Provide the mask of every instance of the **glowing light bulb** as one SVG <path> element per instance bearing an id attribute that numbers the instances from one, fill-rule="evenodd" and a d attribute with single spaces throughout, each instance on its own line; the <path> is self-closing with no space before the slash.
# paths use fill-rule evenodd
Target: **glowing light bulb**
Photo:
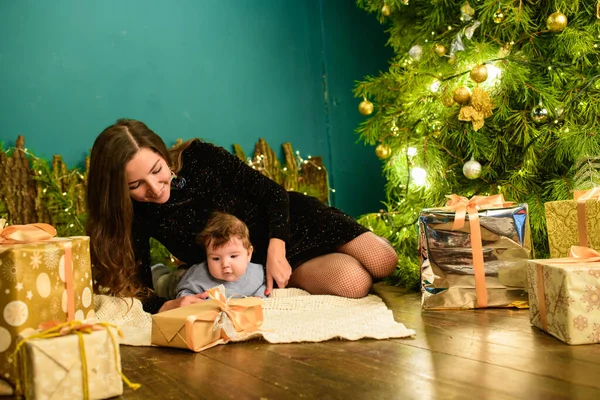
<path id="1" fill-rule="evenodd" d="M 411 176 L 415 185 L 420 186 L 424 186 L 426 183 L 426 172 L 423 168 L 417 167 L 416 167 L 412 169 Z"/>
<path id="2" fill-rule="evenodd" d="M 417 149 L 414 147 L 409 147 L 407 150 L 407 155 L 410 157 L 414 157 L 417 153 Z"/>

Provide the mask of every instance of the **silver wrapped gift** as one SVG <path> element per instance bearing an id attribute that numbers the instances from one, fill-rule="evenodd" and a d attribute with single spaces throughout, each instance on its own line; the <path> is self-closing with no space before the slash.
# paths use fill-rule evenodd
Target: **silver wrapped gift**
<path id="1" fill-rule="evenodd" d="M 508 207 L 484 209 L 475 212 L 478 218 L 481 235 L 481 250 L 485 275 L 483 293 L 477 301 L 472 245 L 470 217 L 466 215 L 464 225 L 458 229 L 454 228 L 455 212 L 443 209 L 424 209 L 419 215 L 422 309 L 465 309 L 487 307 L 527 307 L 528 298 L 527 293 L 526 271 L 527 261 L 532 255 L 531 241 L 527 209 L 527 203 Z"/>

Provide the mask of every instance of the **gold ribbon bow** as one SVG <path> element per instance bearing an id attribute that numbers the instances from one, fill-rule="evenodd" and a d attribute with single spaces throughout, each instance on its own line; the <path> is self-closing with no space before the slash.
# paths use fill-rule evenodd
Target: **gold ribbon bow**
<path id="1" fill-rule="evenodd" d="M 24 244 L 42 241 L 57 241 L 65 239 L 53 239 L 57 234 L 56 229 L 51 225 L 44 223 L 38 223 L 23 225 L 12 225 L 6 226 L 6 219 L 0 219 L 0 245 L 20 244 Z M 75 311 L 74 286 L 72 256 L 72 245 L 70 241 L 64 241 L 64 247 L 65 283 L 67 295 L 67 319 L 70 321 L 74 319 Z"/>
<path id="2" fill-rule="evenodd" d="M 10 358 L 14 359 L 14 364 L 16 371 L 16 386 L 15 390 L 17 394 L 22 395 L 23 391 L 21 385 L 19 370 L 20 363 L 24 369 L 26 365 L 23 360 L 24 356 L 21 351 L 26 342 L 33 339 L 45 339 L 72 334 L 77 334 L 79 341 L 79 345 L 82 363 L 82 379 L 83 395 L 85 400 L 89 399 L 89 395 L 87 359 L 85 351 L 84 334 L 89 334 L 95 331 L 106 329 L 111 339 L 114 351 L 115 360 L 115 364 L 122 379 L 131 389 L 135 390 L 142 386 L 140 384 L 131 382 L 123 373 L 120 367 L 119 356 L 118 350 L 119 346 L 110 328 L 116 329 L 120 337 L 124 337 L 118 326 L 104 322 L 88 323 L 84 323 L 80 321 L 73 321 L 62 323 L 55 321 L 51 321 L 40 324 L 38 332 L 22 339 L 18 342 L 14 351 Z M 23 375 L 27 376 L 27 372 Z"/>
<path id="3" fill-rule="evenodd" d="M 0 244 L 7 244 L 28 243 L 47 240 L 53 238 L 57 233 L 54 227 L 45 223 L 38 223 L 23 225 L 10 225 L 5 227 L 6 222 L 4 219 L 0 219 Z"/>
<path id="4" fill-rule="evenodd" d="M 455 216 L 452 230 L 460 230 L 465 224 L 466 215 L 469 216 L 472 255 L 477 303 L 477 308 L 483 308 L 487 307 L 487 292 L 485 278 L 482 237 L 480 228 L 478 211 L 484 209 L 508 207 L 514 204 L 513 202 L 505 202 L 502 194 L 487 196 L 474 196 L 470 199 L 454 194 L 444 196 L 450 198 L 443 209 L 455 212 Z"/>
<path id="5" fill-rule="evenodd" d="M 215 287 L 207 291 L 210 299 L 215 301 L 218 307 L 209 311 L 187 317 L 185 322 L 186 336 L 190 349 L 194 351 L 198 351 L 197 347 L 194 343 L 194 337 L 193 330 L 194 322 L 198 321 L 213 322 L 213 330 L 221 330 L 221 336 L 218 340 L 203 347 L 208 348 L 220 343 L 226 342 L 233 338 L 239 337 L 241 333 L 250 333 L 256 331 L 262 324 L 263 320 L 262 307 L 255 307 L 262 304 L 262 300 L 253 298 L 248 298 L 244 300 L 250 300 L 250 304 L 244 305 L 231 302 L 232 297 L 227 297 L 220 287 Z M 246 312 L 250 309 L 254 309 L 254 312 Z"/>

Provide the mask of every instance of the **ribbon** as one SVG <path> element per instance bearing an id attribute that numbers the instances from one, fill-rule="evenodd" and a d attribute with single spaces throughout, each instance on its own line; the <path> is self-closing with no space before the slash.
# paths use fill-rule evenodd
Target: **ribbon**
<path id="1" fill-rule="evenodd" d="M 445 197 L 450 198 L 443 209 L 456 212 L 452 230 L 460 230 L 465 224 L 466 215 L 469 216 L 472 256 L 475 281 L 475 288 L 478 308 L 483 308 L 487 307 L 487 291 L 485 279 L 485 275 L 482 239 L 478 212 L 482 209 L 499 208 L 511 206 L 514 202 L 505 202 L 502 194 L 487 196 L 473 196 L 471 199 L 453 194 Z"/>
<path id="2" fill-rule="evenodd" d="M 6 219 L 0 219 L 0 244 L 24 244 L 42 241 L 57 241 L 61 239 L 53 239 L 57 234 L 56 229 L 51 225 L 44 223 L 38 223 L 23 225 L 10 225 L 5 227 L 6 223 Z M 65 283 L 67 294 L 67 320 L 72 321 L 75 317 L 75 305 L 72 251 L 72 242 L 66 241 L 63 246 L 64 250 L 64 261 Z"/>
<path id="3" fill-rule="evenodd" d="M 239 304 L 231 304 L 230 301 L 233 296 L 227 297 L 224 292 L 220 287 L 215 287 L 207 291 L 210 300 L 214 300 L 218 308 L 195 315 L 188 316 L 185 322 L 186 338 L 189 348 L 194 351 L 199 351 L 200 347 L 208 348 L 220 343 L 226 342 L 232 338 L 238 337 L 240 332 L 248 333 L 256 331 L 262 324 L 262 308 L 259 308 L 261 312 L 248 313 L 247 309 L 256 309 L 257 304 L 247 306 Z M 193 327 L 196 321 L 208 321 L 213 322 L 213 331 L 220 331 L 220 338 L 214 342 L 203 346 L 198 346 L 193 342 L 195 341 Z"/>
<path id="4" fill-rule="evenodd" d="M 586 211 L 586 204 L 587 200 L 600 200 L 600 187 L 596 187 L 588 190 L 574 190 L 574 198 L 577 202 L 578 230 L 579 241 L 579 245 L 583 247 L 587 247 L 589 245 L 588 240 L 587 226 Z"/>
<path id="5" fill-rule="evenodd" d="M 27 376 L 26 369 L 27 363 L 25 362 L 26 356 L 23 349 L 26 342 L 33 339 L 45 339 L 72 334 L 76 334 L 78 337 L 79 346 L 81 357 L 83 396 L 85 400 L 89 399 L 89 389 L 87 372 L 88 368 L 84 342 L 84 335 L 89 334 L 95 331 L 106 329 L 112 342 L 115 360 L 115 364 L 122 379 L 132 390 L 138 389 L 141 385 L 130 381 L 123 373 L 120 367 L 119 352 L 118 353 L 119 346 L 110 328 L 116 329 L 120 337 L 124 337 L 120 329 L 116 326 L 107 322 L 86 323 L 79 321 L 73 321 L 62 323 L 55 321 L 51 321 L 40 324 L 38 332 L 22 339 L 18 342 L 14 351 L 11 356 L 15 361 L 16 379 L 15 391 L 18 395 L 22 395 L 23 391 L 20 378 L 19 367 L 21 364 L 24 371 L 23 375 Z M 27 379 L 24 384 L 27 385 Z"/>
<path id="6" fill-rule="evenodd" d="M 570 257 L 560 258 L 548 260 L 544 260 L 544 264 L 550 265 L 561 264 L 578 264 L 582 262 L 594 263 L 595 262 L 600 262 L 600 253 L 595 250 L 585 246 L 571 246 L 569 253 Z M 540 322 L 544 330 L 547 330 L 547 311 L 545 297 L 545 288 L 543 270 L 544 265 L 537 263 L 537 285 L 538 303 Z"/>
<path id="7" fill-rule="evenodd" d="M 38 223 L 23 225 L 11 225 L 4 227 L 6 222 L 4 219 L 0 219 L 0 244 L 32 243 L 32 242 L 48 240 L 54 237 L 57 233 L 54 227 L 45 223 Z"/>

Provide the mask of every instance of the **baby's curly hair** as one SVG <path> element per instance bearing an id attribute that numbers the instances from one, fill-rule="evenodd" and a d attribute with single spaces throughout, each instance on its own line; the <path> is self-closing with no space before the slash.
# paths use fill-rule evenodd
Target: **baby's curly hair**
<path id="1" fill-rule="evenodd" d="M 250 240 L 249 231 L 245 223 L 233 215 L 220 212 L 215 212 L 211 214 L 203 231 L 198 234 L 196 238 L 196 243 L 207 249 L 210 244 L 216 249 L 223 246 L 230 241 L 232 237 L 236 237 L 240 239 L 247 250 L 252 247 Z"/>

